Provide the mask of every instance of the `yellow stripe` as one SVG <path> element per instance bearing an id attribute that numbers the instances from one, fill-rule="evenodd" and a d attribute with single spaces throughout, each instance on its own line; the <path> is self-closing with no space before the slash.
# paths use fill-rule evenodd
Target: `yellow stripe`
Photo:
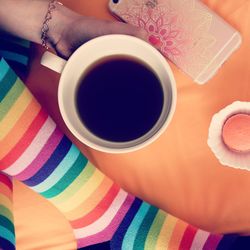
<path id="1" fill-rule="evenodd" d="M 157 247 L 157 243 L 160 236 L 161 230 L 162 232 L 162 228 L 164 225 L 165 220 L 166 222 L 166 213 L 161 210 L 159 210 L 156 215 L 153 222 L 147 235 L 146 241 L 144 246 L 144 250 L 151 250 L 158 249 Z"/>
<path id="2" fill-rule="evenodd" d="M 89 169 L 93 168 L 93 165 L 88 161 L 87 165 L 85 167 L 82 171 L 68 187 L 60 194 L 51 199 L 55 203 L 58 205 L 65 202 L 73 196 L 81 186 L 81 183 L 83 183 L 85 178 L 85 173 L 90 170 Z"/>
<path id="3" fill-rule="evenodd" d="M 168 215 L 162 227 L 160 234 L 159 234 L 156 246 L 156 249 L 167 249 L 172 235 L 172 233 L 175 227 L 177 219 L 174 217 L 170 215 Z"/>
<path id="4" fill-rule="evenodd" d="M 179 219 L 177 219 L 175 226 L 173 230 L 172 235 L 170 239 L 170 241 L 168 245 L 168 249 L 171 250 L 179 250 L 180 245 L 185 231 L 188 225 L 188 224 L 183 221 Z"/>
<path id="5" fill-rule="evenodd" d="M 0 205 L 4 205 L 6 207 L 10 209 L 12 208 L 12 201 L 7 197 L 1 194 L 0 195 Z"/>
<path id="6" fill-rule="evenodd" d="M 0 140 L 2 140 L 11 130 L 19 119 L 22 114 L 31 101 L 33 97 L 32 95 L 27 88 L 26 88 L 13 105 L 0 124 Z"/>
<path id="7" fill-rule="evenodd" d="M 90 197 L 89 197 L 76 208 L 65 214 L 68 220 L 72 221 L 77 219 L 83 217 L 96 208 L 97 206 L 102 200 L 109 191 L 113 184 L 113 182 L 108 178 L 104 178 L 104 179 L 102 182 L 92 194 Z"/>
<path id="8" fill-rule="evenodd" d="M 0 154 L 0 158 L 4 158 L 15 146 L 23 136 L 26 132 L 40 111 L 41 110 L 41 106 L 39 105 L 35 99 L 33 99 L 29 104 L 25 110 L 11 130 L 7 136 L 0 141 L 0 147 L 1 149 Z"/>
<path id="9" fill-rule="evenodd" d="M 69 199 L 66 202 L 58 204 L 52 199 L 50 201 L 56 206 L 63 212 L 65 213 L 70 211 L 74 209 L 87 199 L 94 191 L 100 184 L 105 177 L 99 170 L 95 170 L 94 174 L 91 177 L 86 184 L 82 186 L 76 194 L 75 194 Z"/>

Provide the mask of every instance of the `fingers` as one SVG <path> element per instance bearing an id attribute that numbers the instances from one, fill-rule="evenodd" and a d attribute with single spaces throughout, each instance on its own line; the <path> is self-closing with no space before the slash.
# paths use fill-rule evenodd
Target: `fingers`
<path id="1" fill-rule="evenodd" d="M 124 34 L 134 36 L 146 41 L 148 41 L 148 36 L 147 32 L 142 29 L 139 28 L 131 25 L 120 22 L 116 21 L 118 22 L 108 22 L 106 26 L 105 30 L 107 33 L 105 34 Z"/>
<path id="2" fill-rule="evenodd" d="M 88 40 L 102 35 L 115 34 L 122 34 L 134 36 L 146 41 L 148 41 L 148 36 L 147 32 L 140 28 L 124 23 L 117 21 L 113 21 L 101 20 L 89 17 L 83 19 L 83 23 L 82 24 L 83 28 L 82 30 L 84 33 L 84 37 L 88 38 Z"/>
<path id="3" fill-rule="evenodd" d="M 74 22 L 72 22 L 70 26 L 64 31 L 61 38 L 55 46 L 56 51 L 61 57 L 67 58 L 80 46 L 86 42 L 92 39 L 103 35 L 114 34 L 122 34 L 134 36 L 146 41 L 149 41 L 147 32 L 137 27 L 124 23 L 116 21 L 110 21 L 100 20 L 95 18 L 89 17 L 81 17 L 79 20 L 79 18 Z"/>

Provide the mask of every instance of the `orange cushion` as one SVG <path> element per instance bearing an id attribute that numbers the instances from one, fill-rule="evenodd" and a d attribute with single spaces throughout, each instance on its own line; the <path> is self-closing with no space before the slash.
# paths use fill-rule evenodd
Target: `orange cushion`
<path id="1" fill-rule="evenodd" d="M 63 214 L 58 211 L 54 206 L 42 197 L 34 192 L 18 181 L 14 181 L 13 205 L 16 236 L 16 246 L 17 250 L 28 249 L 32 250 L 37 249 L 49 250 L 50 249 L 57 250 L 76 249 L 76 242 L 71 228 L 69 223 L 66 219 Z"/>
<path id="2" fill-rule="evenodd" d="M 40 66 L 39 61 L 43 50 L 37 47 L 34 48 L 34 59 L 31 72 L 28 79 L 28 86 L 34 94 L 63 130 L 100 169 L 128 191 L 154 204 L 172 214 L 204 229 L 216 232 L 235 232 L 250 233 L 250 200 L 246 198 L 246 191 L 250 189 L 250 172 L 221 166 L 207 145 L 208 128 L 213 114 L 234 101 L 250 101 L 250 73 L 249 69 L 250 57 L 250 31 L 249 26 L 250 18 L 249 14 L 250 2 L 246 0 L 206 0 L 205 2 L 240 31 L 243 37 L 243 45 L 223 66 L 214 78 L 202 87 L 196 84 L 171 64 L 177 82 L 178 96 L 177 108 L 173 121 L 167 130 L 156 142 L 144 149 L 133 153 L 118 155 L 102 153 L 88 148 L 80 143 L 69 133 L 62 120 L 58 110 L 56 94 L 59 76 L 52 72 Z M 59 234 L 67 235 L 67 245 L 72 239 L 67 224 L 57 213 L 51 205 L 46 204 L 44 200 L 33 195 L 19 184 L 15 191 L 15 196 L 18 201 L 15 205 L 17 228 L 18 245 L 19 249 L 30 249 L 30 237 L 36 247 L 42 237 L 49 244 L 55 245 L 56 239 L 60 245 Z M 64 4 L 83 14 L 106 19 L 113 19 L 107 9 L 107 0 L 77 1 L 64 0 Z M 31 197 L 35 208 L 36 214 L 31 212 L 29 204 Z M 46 221 L 36 217 L 46 211 Z M 57 223 L 47 223 L 53 219 Z M 55 224 L 58 224 L 58 230 L 55 230 Z M 41 227 L 47 230 L 37 230 Z"/>

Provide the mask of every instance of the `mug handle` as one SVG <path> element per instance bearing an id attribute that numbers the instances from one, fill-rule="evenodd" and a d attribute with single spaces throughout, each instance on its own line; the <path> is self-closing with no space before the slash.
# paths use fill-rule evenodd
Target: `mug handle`
<path id="1" fill-rule="evenodd" d="M 67 61 L 56 55 L 48 51 L 46 51 L 43 55 L 41 59 L 41 65 L 42 65 L 56 72 L 61 74 Z"/>

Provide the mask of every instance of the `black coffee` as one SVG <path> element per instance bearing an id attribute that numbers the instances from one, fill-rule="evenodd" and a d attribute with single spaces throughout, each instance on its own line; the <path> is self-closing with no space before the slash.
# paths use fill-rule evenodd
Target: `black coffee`
<path id="1" fill-rule="evenodd" d="M 103 139 L 116 142 L 124 142 L 136 139 L 147 133 L 154 125 L 157 121 L 161 113 L 163 106 L 163 91 L 160 83 L 156 75 L 144 64 L 129 57 L 107 57 L 95 63 L 89 69 L 83 76 L 79 83 L 76 99 L 77 110 L 82 121 L 89 130 L 97 136 Z"/>

